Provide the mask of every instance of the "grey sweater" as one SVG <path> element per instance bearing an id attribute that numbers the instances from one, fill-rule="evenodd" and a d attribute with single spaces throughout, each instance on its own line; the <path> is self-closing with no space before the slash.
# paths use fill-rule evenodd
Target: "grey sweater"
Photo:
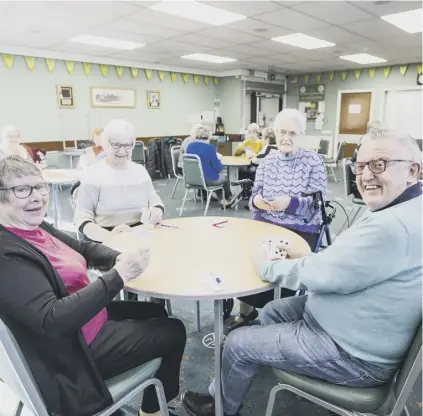
<path id="1" fill-rule="evenodd" d="M 298 259 L 263 264 L 259 268 L 260 278 L 290 289 L 306 289 L 310 292 L 306 306 L 316 320 L 334 341 L 349 354 L 365 361 L 388 365 L 396 365 L 401 361 L 409 346 L 422 319 L 422 195 L 377 212 L 366 212 L 360 220 L 336 239 L 333 245 L 322 252 Z"/>

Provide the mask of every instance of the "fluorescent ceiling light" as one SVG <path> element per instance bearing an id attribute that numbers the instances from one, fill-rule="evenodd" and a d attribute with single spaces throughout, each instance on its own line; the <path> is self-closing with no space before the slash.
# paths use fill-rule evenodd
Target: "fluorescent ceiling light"
<path id="1" fill-rule="evenodd" d="M 270 40 L 282 43 L 301 48 L 310 50 L 312 49 L 316 49 L 335 46 L 335 43 L 330 42 L 323 40 L 307 35 L 300 33 L 290 34 L 290 35 L 275 37 Z"/>
<path id="2" fill-rule="evenodd" d="M 123 50 L 132 50 L 146 46 L 144 44 L 127 41 L 109 38 L 100 37 L 89 35 L 79 35 L 70 39 L 71 42 L 80 43 L 97 46 L 108 48 Z"/>
<path id="3" fill-rule="evenodd" d="M 422 32 L 423 28 L 422 22 L 423 14 L 423 8 L 402 12 L 384 16 L 380 17 L 385 21 L 394 25 L 400 29 L 412 34 Z"/>
<path id="4" fill-rule="evenodd" d="M 386 62 L 386 59 L 381 58 L 365 53 L 361 53 L 357 54 L 341 56 L 338 58 L 345 60 L 361 64 L 368 64 L 381 63 Z"/>
<path id="5" fill-rule="evenodd" d="M 195 1 L 162 1 L 149 7 L 154 10 L 185 18 L 216 26 L 220 26 L 226 24 L 241 20 L 246 19 L 246 16 L 241 15 Z"/>
<path id="6" fill-rule="evenodd" d="M 236 59 L 217 56 L 200 53 L 195 53 L 193 54 L 192 54 L 181 56 L 181 58 L 186 59 L 200 61 L 213 63 L 220 64 L 234 62 L 236 62 Z"/>

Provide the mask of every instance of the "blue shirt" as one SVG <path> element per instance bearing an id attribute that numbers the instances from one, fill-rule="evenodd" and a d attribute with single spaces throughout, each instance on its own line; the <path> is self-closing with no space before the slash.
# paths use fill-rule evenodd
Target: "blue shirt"
<path id="1" fill-rule="evenodd" d="M 196 141 L 188 145 L 186 153 L 196 155 L 200 157 L 205 179 L 207 181 L 219 180 L 219 173 L 223 170 L 223 166 L 219 159 L 218 159 L 215 147 L 205 142 Z"/>

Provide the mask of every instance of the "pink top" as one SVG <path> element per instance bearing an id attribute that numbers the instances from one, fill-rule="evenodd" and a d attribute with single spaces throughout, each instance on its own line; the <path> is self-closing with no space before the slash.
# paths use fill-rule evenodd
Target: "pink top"
<path id="1" fill-rule="evenodd" d="M 69 294 L 72 294 L 76 292 L 90 284 L 87 271 L 87 265 L 85 259 L 81 255 L 59 240 L 40 228 L 30 231 L 13 228 L 6 228 L 11 232 L 17 235 L 33 245 L 37 248 L 45 255 L 61 277 Z M 92 319 L 82 327 L 82 331 L 87 343 L 90 344 L 94 339 L 108 318 L 106 309 L 103 309 Z"/>

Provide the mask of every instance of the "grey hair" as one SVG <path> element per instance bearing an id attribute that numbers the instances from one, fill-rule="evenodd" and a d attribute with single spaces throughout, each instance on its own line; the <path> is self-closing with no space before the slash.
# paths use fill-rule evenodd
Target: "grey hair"
<path id="1" fill-rule="evenodd" d="M 303 113 L 296 109 L 287 108 L 278 113 L 275 119 L 274 123 L 274 127 L 275 131 L 282 130 L 281 124 L 288 120 L 295 123 L 296 127 L 296 133 L 300 134 L 304 134 L 306 130 L 306 121 L 305 117 Z"/>
<path id="2" fill-rule="evenodd" d="M 191 138 L 194 139 L 196 138 L 196 134 L 197 130 L 198 129 L 204 126 L 201 125 L 203 124 L 201 124 L 197 123 L 199 124 L 194 124 L 191 126 L 190 135 Z"/>
<path id="3" fill-rule="evenodd" d="M 109 148 L 110 142 L 114 139 L 120 138 L 121 139 L 129 139 L 133 141 L 133 145 L 135 145 L 136 138 L 134 126 L 129 122 L 123 119 L 113 119 L 108 122 L 104 128 L 102 135 L 102 145 L 104 149 Z"/>
<path id="4" fill-rule="evenodd" d="M 384 131 L 388 130 L 388 129 L 384 122 L 377 120 L 370 120 L 367 124 L 367 133 L 370 133 L 378 131 Z"/>
<path id="5" fill-rule="evenodd" d="M 42 179 L 42 172 L 34 163 L 16 155 L 10 155 L 0 159 L 0 188 L 7 188 L 12 180 L 19 177 L 19 178 L 27 176 L 40 176 Z M 6 200 L 6 191 L 0 190 L 0 203 L 4 203 Z"/>
<path id="6" fill-rule="evenodd" d="M 211 136 L 211 130 L 207 127 L 200 125 L 199 125 L 196 130 L 195 135 L 196 140 L 209 140 Z"/>
<path id="7" fill-rule="evenodd" d="M 261 131 L 260 126 L 256 123 L 252 123 L 248 125 L 247 130 L 248 136 L 258 136 Z"/>
<path id="8" fill-rule="evenodd" d="M 262 138 L 263 140 L 267 140 L 269 141 L 269 145 L 274 145 L 276 144 L 276 140 L 275 133 L 274 129 L 270 127 L 263 129 L 262 134 Z"/>
<path id="9" fill-rule="evenodd" d="M 19 130 L 16 126 L 12 125 L 8 125 L 3 128 L 1 134 L 0 142 L 4 141 L 6 139 L 13 133 L 20 135 L 20 131 Z"/>

